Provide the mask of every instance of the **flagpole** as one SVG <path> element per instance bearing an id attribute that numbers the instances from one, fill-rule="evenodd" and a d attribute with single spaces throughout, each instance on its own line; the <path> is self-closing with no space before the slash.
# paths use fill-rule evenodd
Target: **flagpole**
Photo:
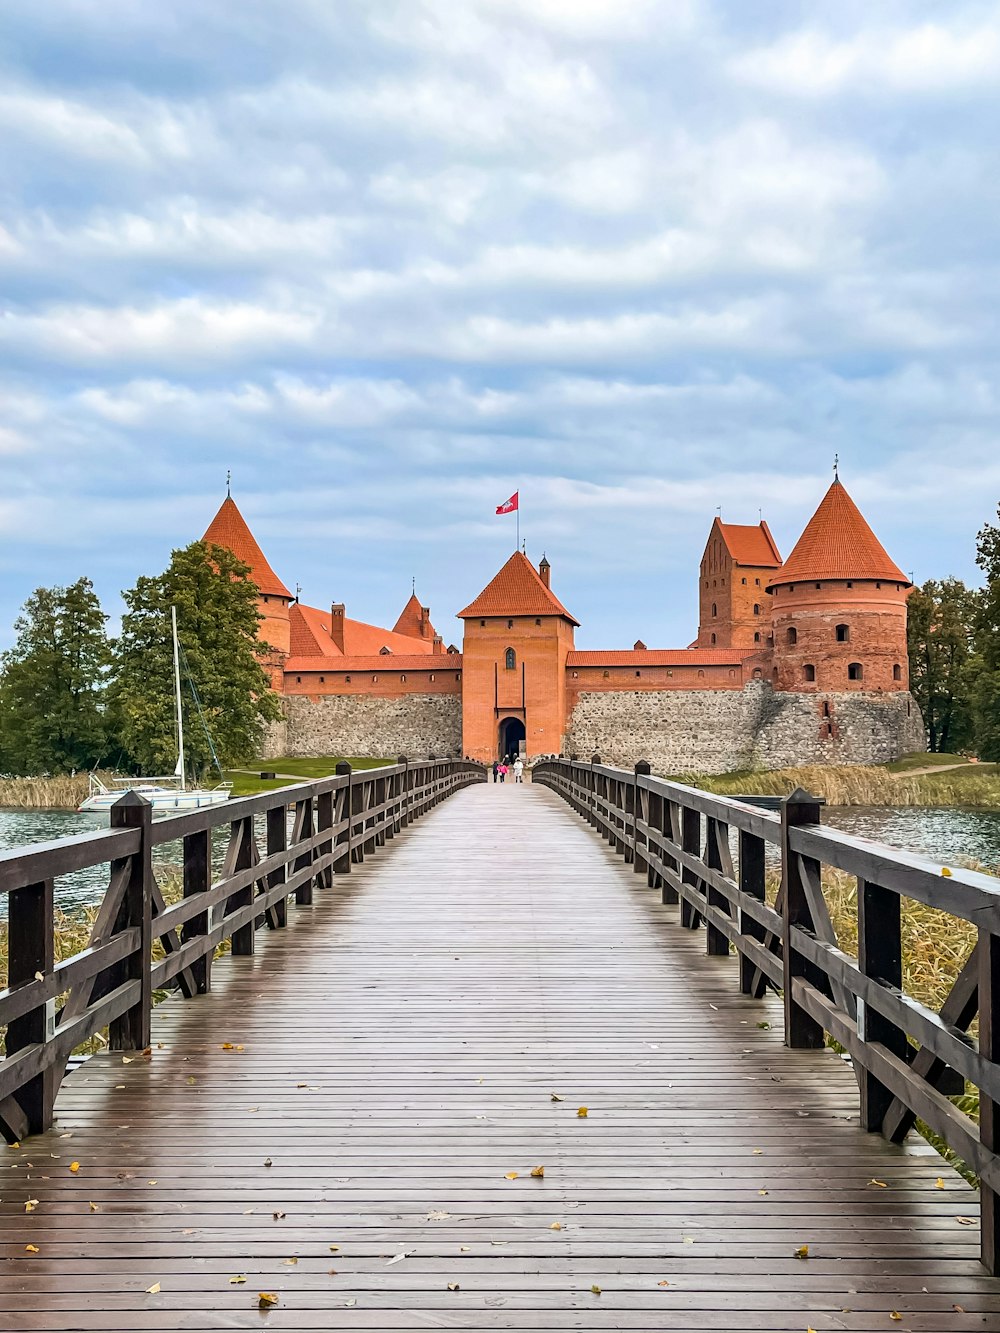
<path id="1" fill-rule="evenodd" d="M 520 551 L 519 524 L 519 490 L 518 493 L 518 506 L 515 511 L 516 515 L 516 542 L 515 549 Z"/>

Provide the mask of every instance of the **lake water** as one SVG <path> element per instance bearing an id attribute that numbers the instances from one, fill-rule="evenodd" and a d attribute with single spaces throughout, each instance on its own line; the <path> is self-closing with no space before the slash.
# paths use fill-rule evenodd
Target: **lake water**
<path id="1" fill-rule="evenodd" d="M 831 807 L 824 810 L 824 823 L 896 848 L 912 851 L 946 865 L 975 860 L 989 867 L 1000 867 L 1000 810 L 961 808 L 935 808 Z M 25 811 L 0 809 L 0 849 L 55 839 L 108 826 L 106 814 L 79 814 L 62 811 Z M 57 904 L 65 909 L 98 902 L 107 885 L 107 867 L 97 867 L 58 880 L 56 887 Z M 160 866 L 176 865 L 180 855 L 180 843 L 157 847 L 154 857 Z M 225 825 L 213 836 L 213 861 L 219 868 L 229 827 Z M 5 904 L 0 900 L 0 916 L 5 915 Z"/>

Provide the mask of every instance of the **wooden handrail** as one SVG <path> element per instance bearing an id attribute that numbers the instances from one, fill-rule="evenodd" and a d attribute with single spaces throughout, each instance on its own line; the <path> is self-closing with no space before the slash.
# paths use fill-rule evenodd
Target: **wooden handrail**
<path id="1" fill-rule="evenodd" d="M 738 955 L 740 991 L 760 999 L 769 987 L 784 997 L 784 1043 L 797 1048 L 821 1048 L 827 1034 L 849 1054 L 859 1085 L 861 1126 L 900 1143 L 919 1117 L 979 1174 L 982 1202 L 981 1259 L 991 1273 L 1000 1272 L 1000 880 L 977 871 L 946 866 L 821 825 L 821 802 L 801 790 L 782 800 L 780 815 L 650 775 L 646 764 L 631 771 L 610 767 L 594 761 L 548 760 L 535 765 L 531 778 L 562 795 L 670 903 L 680 902 L 680 925 L 691 930 L 705 924 L 707 952 Z M 902 899 L 911 899 L 975 926 L 978 939 L 939 1014 L 903 991 Z M 858 878 L 859 957 L 851 957 L 838 944 L 824 895 L 823 868 L 835 869 Z M 767 847 L 780 863 L 781 880 L 772 906 L 764 898 Z M 980 1092 L 979 1123 L 948 1099 L 964 1091 L 968 1082 Z M 967 1032 L 978 1014 L 979 1048 Z"/>
<path id="2" fill-rule="evenodd" d="M 440 801 L 470 783 L 486 781 L 485 767 L 468 760 L 401 761 L 358 772 L 339 763 L 337 774 L 152 822 L 149 803 L 129 792 L 111 808 L 112 828 L 0 853 L 0 891 L 8 901 L 9 988 L 0 992 L 0 1024 L 6 1027 L 4 1059 L 0 1060 L 0 1131 L 12 1142 L 51 1125 L 55 1096 L 73 1050 L 108 1024 L 111 1049 L 143 1049 L 148 1045 L 154 989 L 172 988 L 188 998 L 210 990 L 212 958 L 218 945 L 230 939 L 234 955 L 253 954 L 258 930 L 284 927 L 289 895 L 299 904 L 310 904 L 314 890 L 331 888 L 334 875 L 346 873 Z M 108 866 L 108 887 L 101 898 L 88 945 L 74 957 L 54 962 L 54 885 L 59 876 L 104 865 Z M 167 907 L 152 865 L 153 848 L 178 842 L 184 897 Z M 212 833 L 223 829 L 226 840 L 221 874 L 212 875 Z M 266 845 L 262 854 L 255 819 L 263 820 Z"/>

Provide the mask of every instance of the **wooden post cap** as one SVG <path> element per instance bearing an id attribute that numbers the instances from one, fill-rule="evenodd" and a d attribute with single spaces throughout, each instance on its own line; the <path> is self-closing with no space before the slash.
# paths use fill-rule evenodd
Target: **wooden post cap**
<path id="1" fill-rule="evenodd" d="M 345 759 L 336 763 L 335 770 L 336 775 L 349 775 L 352 771 L 352 766 Z"/>
<path id="2" fill-rule="evenodd" d="M 651 766 L 649 762 L 645 760 L 638 760 L 634 767 L 636 774 L 647 775 L 651 773 Z"/>

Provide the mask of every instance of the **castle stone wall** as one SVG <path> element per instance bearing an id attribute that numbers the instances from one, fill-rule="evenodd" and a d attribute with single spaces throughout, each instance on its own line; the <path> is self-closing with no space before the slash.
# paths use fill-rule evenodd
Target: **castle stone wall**
<path id="1" fill-rule="evenodd" d="M 368 695 L 349 695 L 317 697 L 285 696 L 285 754 L 292 756 L 339 755 L 395 759 L 400 754 L 413 758 L 423 758 L 430 754 L 459 756 L 462 752 L 462 707 L 460 695 L 427 694 L 387 698 Z"/>
<path id="2" fill-rule="evenodd" d="M 665 774 L 690 772 L 717 773 L 746 768 L 777 768 L 817 763 L 844 764 L 880 764 L 926 746 L 922 718 L 909 693 L 880 694 L 855 692 L 818 695 L 775 692 L 768 682 L 752 682 L 739 691 L 689 691 L 582 693 L 572 713 L 563 753 L 576 753 L 582 758 L 598 752 L 606 763 L 630 768 L 638 759 L 648 759 L 654 772 Z"/>

